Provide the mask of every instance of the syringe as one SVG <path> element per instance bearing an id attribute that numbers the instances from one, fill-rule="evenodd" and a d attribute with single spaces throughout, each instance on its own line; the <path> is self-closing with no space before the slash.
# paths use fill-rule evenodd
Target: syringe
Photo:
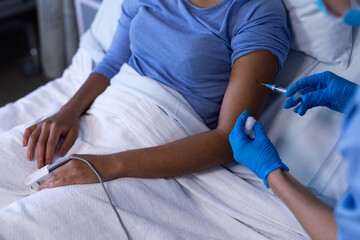
<path id="1" fill-rule="evenodd" d="M 277 92 L 285 94 L 287 90 L 287 89 L 280 87 L 276 85 L 273 85 L 261 83 L 261 84 L 275 92 Z M 296 100 L 300 98 L 303 98 L 304 95 L 298 92 L 294 94 L 293 99 Z"/>

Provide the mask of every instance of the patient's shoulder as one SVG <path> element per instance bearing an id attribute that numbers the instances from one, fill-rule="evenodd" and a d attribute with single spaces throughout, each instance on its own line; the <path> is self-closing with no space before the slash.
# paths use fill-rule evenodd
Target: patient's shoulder
<path id="1" fill-rule="evenodd" d="M 233 0 L 233 5 L 231 11 L 231 15 L 229 23 L 229 29 L 234 37 L 235 32 L 239 33 L 239 29 L 245 30 L 263 24 L 266 25 L 273 25 L 275 24 L 281 27 L 287 28 L 287 14 L 282 0 Z"/>
<path id="2" fill-rule="evenodd" d="M 140 0 L 124 0 L 122 4 L 122 12 L 130 17 L 134 17 L 137 13 L 138 11 L 144 3 L 144 1 Z"/>
<path id="3" fill-rule="evenodd" d="M 266 0 L 232 0 L 235 2 L 239 3 L 243 10 L 247 11 L 257 9 L 255 10 L 261 11 L 265 11 L 269 12 L 270 11 L 274 13 L 279 13 L 283 14 L 284 12 L 286 15 L 285 7 L 282 0 L 270 0 L 272 1 Z"/>
<path id="4" fill-rule="evenodd" d="M 278 17 L 286 20 L 287 16 L 286 10 L 282 0 L 270 0 L 272 1 L 266 0 L 233 0 L 234 4 L 232 11 L 233 12 L 233 16 L 239 18 L 249 20 L 260 17 L 264 18 L 269 17 Z"/>

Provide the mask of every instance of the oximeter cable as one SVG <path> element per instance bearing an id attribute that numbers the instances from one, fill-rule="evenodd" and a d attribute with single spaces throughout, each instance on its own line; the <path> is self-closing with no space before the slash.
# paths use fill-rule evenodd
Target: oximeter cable
<path id="1" fill-rule="evenodd" d="M 87 160 L 77 157 L 69 157 L 68 160 L 72 160 L 72 159 L 81 161 L 87 164 L 90 168 L 95 174 L 98 178 L 109 200 L 110 204 L 116 215 L 121 226 L 124 230 L 125 233 L 127 237 L 127 239 L 130 239 L 129 235 L 123 223 L 119 214 L 116 209 L 110 196 L 104 185 L 104 184 L 99 174 L 95 169 Z"/>

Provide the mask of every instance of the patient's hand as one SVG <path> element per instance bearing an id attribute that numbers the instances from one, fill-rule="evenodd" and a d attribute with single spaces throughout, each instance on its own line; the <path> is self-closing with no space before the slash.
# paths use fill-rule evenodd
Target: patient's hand
<path id="1" fill-rule="evenodd" d="M 30 161 L 34 159 L 34 153 L 36 147 L 37 157 L 37 164 L 39 168 L 51 163 L 55 150 L 56 146 L 60 139 L 60 136 L 64 138 L 60 145 L 58 149 L 58 156 L 64 156 L 71 147 L 75 141 L 78 135 L 79 129 L 79 121 L 78 116 L 75 115 L 70 111 L 63 109 L 54 115 L 38 123 L 31 126 L 25 130 L 23 138 L 23 146 L 27 148 L 27 159 Z"/>
<path id="2" fill-rule="evenodd" d="M 100 183 L 97 177 L 87 164 L 81 161 L 73 159 L 51 172 L 48 177 L 44 180 L 38 190 L 42 190 L 46 188 L 52 188 L 69 185 L 77 184 L 81 184 Z M 73 157 L 78 157 L 87 160 L 95 169 L 99 174 L 103 182 L 121 177 L 118 173 L 121 173 L 121 161 L 116 154 L 106 155 L 75 155 L 74 153 Z"/>

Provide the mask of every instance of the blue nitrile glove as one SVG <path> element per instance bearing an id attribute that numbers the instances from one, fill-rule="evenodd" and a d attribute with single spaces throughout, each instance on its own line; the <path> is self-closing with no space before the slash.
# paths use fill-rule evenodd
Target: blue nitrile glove
<path id="1" fill-rule="evenodd" d="M 325 106 L 331 109 L 339 112 L 343 112 L 346 106 L 355 93 L 358 84 L 356 84 L 334 74 L 329 71 L 309 76 L 301 79 L 294 84 L 290 86 L 290 87 L 285 94 L 289 99 L 283 103 L 283 108 L 290 108 L 295 106 L 300 103 L 295 109 L 294 107 L 294 112 L 302 116 L 310 109 L 317 106 Z M 298 91 L 305 96 L 301 99 L 296 99 L 296 100 L 291 97 Z"/>
<path id="2" fill-rule="evenodd" d="M 279 168 L 289 171 L 288 167 L 283 164 L 276 149 L 267 136 L 260 121 L 257 121 L 254 126 L 254 131 L 255 139 L 253 140 L 249 139 L 244 130 L 246 120 L 249 115 L 249 111 L 244 111 L 238 119 L 229 137 L 230 142 L 234 155 L 234 159 L 238 162 L 246 166 L 260 178 L 263 179 L 265 186 L 269 189 L 268 181 L 268 177 L 271 172 Z"/>

